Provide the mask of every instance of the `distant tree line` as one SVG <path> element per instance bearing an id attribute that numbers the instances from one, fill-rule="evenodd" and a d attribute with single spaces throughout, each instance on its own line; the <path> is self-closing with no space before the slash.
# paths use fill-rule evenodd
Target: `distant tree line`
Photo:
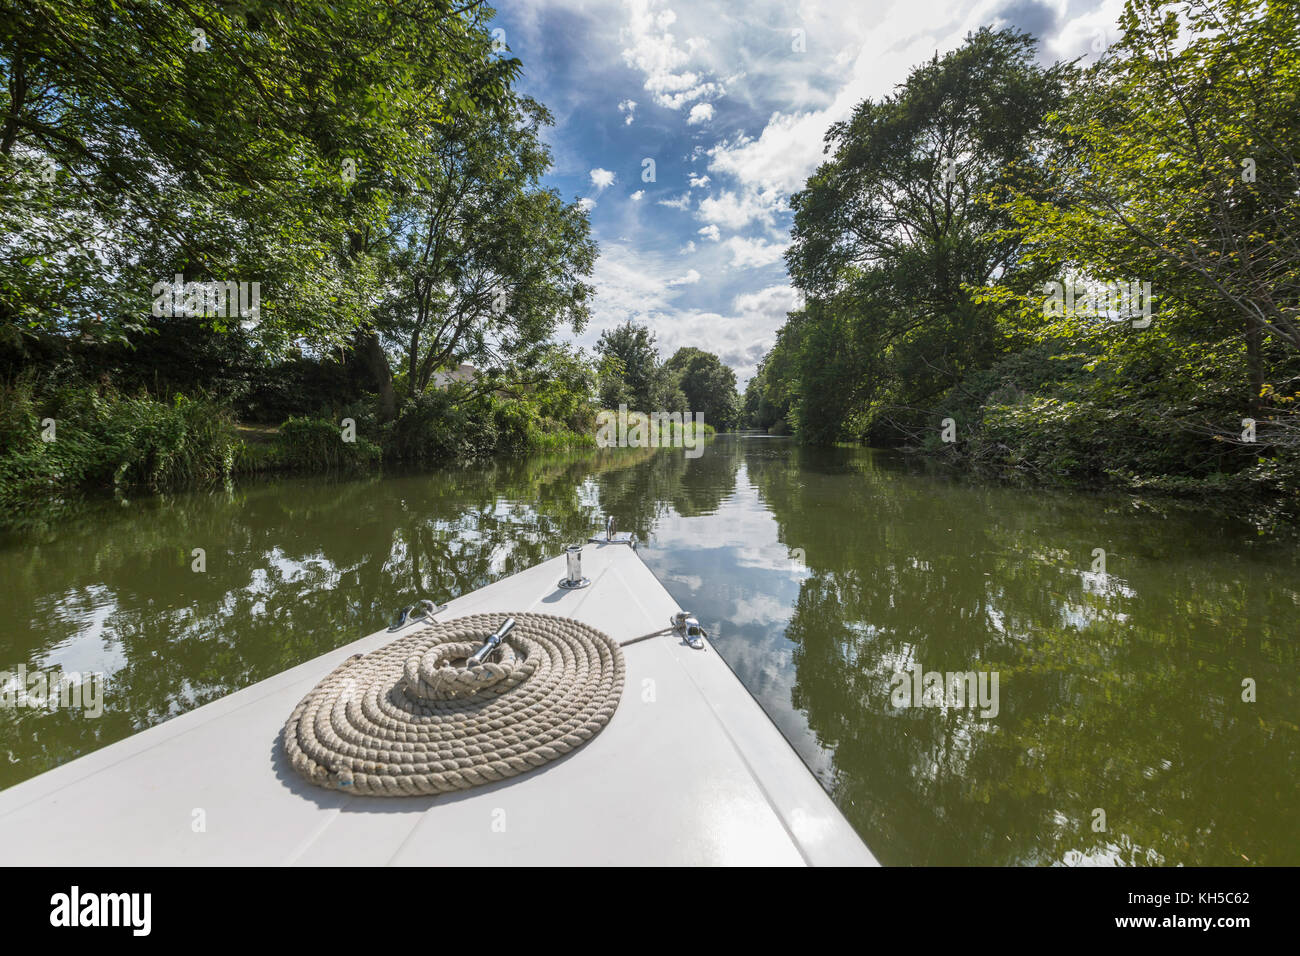
<path id="1" fill-rule="evenodd" d="M 692 347 L 681 347 L 666 361 L 660 361 L 653 333 L 648 327 L 629 321 L 602 332 L 596 350 L 601 359 L 599 383 L 599 402 L 604 409 L 616 409 L 622 404 L 635 411 L 659 411 L 703 414 L 705 423 L 720 431 L 730 430 L 739 424 L 741 408 L 734 371 L 724 364 L 717 355 Z"/>

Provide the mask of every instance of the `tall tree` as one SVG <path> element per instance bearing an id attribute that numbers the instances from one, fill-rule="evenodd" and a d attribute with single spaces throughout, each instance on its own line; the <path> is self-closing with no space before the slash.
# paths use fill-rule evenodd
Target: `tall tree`
<path id="1" fill-rule="evenodd" d="M 502 370 L 521 354 L 546 342 L 561 322 L 580 332 L 587 319 L 591 288 L 585 281 L 596 259 L 586 213 L 577 203 L 565 203 L 555 192 L 540 187 L 540 178 L 550 165 L 550 154 L 539 138 L 540 128 L 552 121 L 548 111 L 531 99 L 512 95 L 482 112 L 466 113 L 439 129 L 410 192 L 397 202 L 390 225 L 397 246 L 388 265 L 394 280 L 392 295 L 382 311 L 381 330 L 402 345 L 410 389 L 416 394 L 427 387 L 435 370 L 465 360 L 486 369 Z"/>
<path id="2" fill-rule="evenodd" d="M 739 413 L 739 398 L 736 391 L 736 379 L 734 371 L 722 363 L 717 355 L 694 347 L 684 347 L 677 350 L 664 365 L 674 377 L 685 398 L 687 408 L 691 413 L 703 413 L 705 422 L 721 430 L 730 429 L 737 424 Z"/>
<path id="3" fill-rule="evenodd" d="M 1004 201 L 1038 258 L 1059 268 L 1068 266 L 1098 278 L 1138 278 L 1150 282 L 1160 304 L 1160 318 L 1148 335 L 1177 334 L 1207 349 L 1241 352 L 1240 407 L 1259 414 L 1269 376 L 1291 377 L 1300 348 L 1300 87 L 1300 18 L 1294 5 L 1247 0 L 1130 0 L 1121 19 L 1122 37 L 1083 81 L 1060 119 L 1062 138 L 1049 157 L 1054 187 L 1046 196 L 1011 188 Z M 1091 331 L 1073 315 L 1062 315 L 1050 333 L 1069 338 Z M 1112 336 L 1099 347 L 1115 356 L 1129 344 Z M 1041 313 L 1036 295 L 1026 299 L 1028 320 Z"/>
<path id="4" fill-rule="evenodd" d="M 282 341 L 348 342 L 352 329 L 369 315 L 375 285 L 364 261 L 365 235 L 381 232 L 393 189 L 418 169 L 431 129 L 503 96 L 519 62 L 481 54 L 491 46 L 480 19 L 486 6 L 449 0 L 342 0 L 330 4 L 228 3 L 211 0 L 100 3 L 95 0 L 0 0 L 0 321 L 11 333 L 110 338 L 147 324 L 153 283 L 180 272 L 185 278 L 260 281 L 263 287 L 262 328 L 283 328 Z"/>
<path id="5" fill-rule="evenodd" d="M 611 407 L 625 401 L 633 410 L 648 411 L 666 408 L 655 399 L 662 394 L 662 370 L 653 332 L 647 327 L 629 320 L 620 325 L 602 332 L 596 347 L 597 353 L 609 361 L 607 368 L 615 374 L 607 377 L 601 391 L 602 402 Z"/>
<path id="6" fill-rule="evenodd" d="M 1043 176 L 1034 156 L 1048 112 L 1060 104 L 1069 67 L 1042 68 L 1036 63 L 1034 38 L 1019 31 L 983 29 L 969 36 L 963 46 L 914 70 L 897 92 L 878 101 L 865 100 L 845 122 L 835 124 L 826 135 L 832 156 L 792 199 L 795 216 L 787 262 L 795 285 L 813 297 L 828 300 L 806 319 L 836 321 L 835 309 L 850 303 L 855 311 L 848 321 L 870 324 L 873 349 L 893 367 L 894 401 L 919 405 L 953 386 L 968 370 L 988 364 L 997 352 L 995 313 L 976 302 L 973 291 L 995 276 L 1008 277 L 1021 267 L 1022 240 L 1006 230 L 1011 218 L 985 201 L 993 188 L 1014 182 L 1031 191 Z M 880 389 L 889 379 L 846 368 L 847 380 L 831 385 L 819 374 L 819 385 L 859 392 L 864 381 Z M 831 435 L 842 422 L 829 422 L 820 434 Z M 801 391 L 812 398 L 814 387 L 806 382 Z M 836 336 L 818 336 L 829 346 Z"/>

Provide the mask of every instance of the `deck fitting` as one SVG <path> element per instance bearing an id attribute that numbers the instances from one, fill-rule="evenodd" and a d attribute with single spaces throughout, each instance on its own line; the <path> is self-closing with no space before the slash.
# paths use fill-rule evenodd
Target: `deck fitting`
<path id="1" fill-rule="evenodd" d="M 591 581 L 582 575 L 581 564 L 582 544 L 574 544 L 566 547 L 567 577 L 561 580 L 557 586 L 564 589 L 577 589 L 584 588 L 590 585 Z"/>

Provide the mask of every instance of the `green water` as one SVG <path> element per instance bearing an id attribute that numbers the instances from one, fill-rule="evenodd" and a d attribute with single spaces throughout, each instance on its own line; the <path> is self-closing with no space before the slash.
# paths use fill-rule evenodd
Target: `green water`
<path id="1" fill-rule="evenodd" d="M 877 856 L 886 864 L 1300 864 L 1300 686 L 1300 562 L 1294 532 L 1263 532 L 1241 520 L 1125 498 L 1018 490 L 936 475 L 892 455 L 845 449 L 813 453 L 779 439 L 720 437 L 695 461 L 674 450 L 616 452 L 358 480 L 310 478 L 95 505 L 50 531 L 0 537 L 0 668 L 107 674 L 102 716 L 71 708 L 0 707 L 0 787 L 7 786 L 384 627 L 395 608 L 421 594 L 445 600 L 527 567 L 593 532 L 608 512 L 646 543 L 640 553 L 680 604 L 698 613 L 721 653 L 819 778 Z M 998 674 L 997 716 L 973 707 L 896 707 L 890 680 L 919 662 L 924 671 Z M 206 571 L 193 571 L 195 548 L 204 548 Z M 1243 681 L 1253 682 L 1255 702 L 1243 701 Z"/>

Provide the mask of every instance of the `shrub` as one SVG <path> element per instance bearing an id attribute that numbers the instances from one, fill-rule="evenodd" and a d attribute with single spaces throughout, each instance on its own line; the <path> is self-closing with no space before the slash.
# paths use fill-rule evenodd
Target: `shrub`
<path id="1" fill-rule="evenodd" d="M 454 388 L 433 390 L 408 401 L 395 421 L 386 426 L 384 441 L 385 458 L 391 461 L 423 465 L 580 447 L 595 447 L 594 435 L 571 431 L 562 423 L 541 414 L 536 403 L 526 398 L 507 398 L 492 394 L 470 395 Z"/>
<path id="2" fill-rule="evenodd" d="M 229 412 L 205 398 L 176 397 L 170 404 L 143 395 L 130 397 L 84 385 L 65 387 L 40 395 L 29 381 L 0 387 L 0 503 L 7 511 L 36 500 L 54 498 L 77 489 L 144 486 L 154 490 L 184 481 L 224 478 L 231 473 L 237 445 Z"/>
<path id="3" fill-rule="evenodd" d="M 489 453 L 495 448 L 495 424 L 489 416 L 471 414 L 465 401 L 456 401 L 452 389 L 428 391 L 409 400 L 399 413 L 397 419 L 388 425 L 384 445 L 385 457 L 390 460 L 415 464 L 428 464 L 476 458 Z"/>
<path id="4" fill-rule="evenodd" d="M 298 417 L 288 419 L 280 428 L 276 443 L 277 465 L 287 469 L 320 471 L 365 469 L 377 465 L 382 457 L 380 446 L 361 435 L 359 429 L 354 441 L 345 441 L 342 428 L 338 423 L 316 418 Z"/>

